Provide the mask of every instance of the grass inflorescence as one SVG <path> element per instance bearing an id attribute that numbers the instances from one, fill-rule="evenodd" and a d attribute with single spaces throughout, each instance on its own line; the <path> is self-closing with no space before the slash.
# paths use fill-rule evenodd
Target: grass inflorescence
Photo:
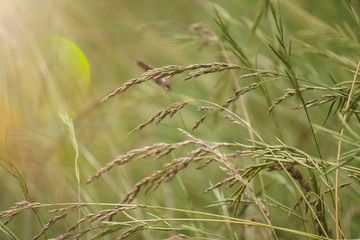
<path id="1" fill-rule="evenodd" d="M 211 9 L 214 22 L 207 24 L 198 22 L 191 24 L 184 35 L 176 37 L 179 42 L 196 44 L 199 51 L 209 51 L 216 60 L 203 63 L 168 65 L 153 67 L 144 60 L 136 60 L 136 64 L 144 71 L 140 76 L 121 83 L 118 87 L 79 110 L 72 119 L 68 114 L 61 114 L 68 130 L 61 133 L 57 144 L 61 145 L 67 135 L 71 147 L 51 147 L 43 156 L 50 158 L 55 153 L 66 152 L 66 158 L 75 160 L 75 177 L 73 202 L 42 203 L 32 196 L 26 181 L 40 176 L 23 176 L 6 152 L 0 152 L 0 166 L 16 179 L 26 200 L 0 211 L 0 233 L 10 239 L 18 239 L 15 226 L 24 212 L 36 218 L 38 227 L 31 232 L 33 239 L 208 239 L 333 239 L 359 238 L 360 221 L 358 205 L 360 170 L 358 162 L 360 154 L 360 104 L 359 69 L 360 29 L 358 4 L 353 1 L 333 3 L 349 15 L 334 25 L 332 17 L 322 20 L 306 10 L 306 4 L 289 1 L 263 1 L 256 6 L 257 12 L 253 17 L 238 17 L 224 6 L 212 4 Z M 114 107 L 122 101 L 124 105 L 118 113 L 107 113 L 107 107 Z M 117 126 L 129 122 L 125 136 L 120 136 Z M 98 110 L 101 121 L 96 127 L 92 120 Z M 289 18 L 301 19 L 299 30 Z M 86 137 L 92 126 L 97 137 Z M 103 161 L 97 157 L 113 156 Z M 111 139 L 122 139 L 118 142 L 111 143 Z M 88 117 L 90 123 L 81 125 Z M 108 136 L 97 139 L 102 134 Z"/>

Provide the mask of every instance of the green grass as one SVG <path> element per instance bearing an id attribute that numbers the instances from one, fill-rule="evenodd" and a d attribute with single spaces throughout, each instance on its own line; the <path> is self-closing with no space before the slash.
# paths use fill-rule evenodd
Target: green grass
<path id="1" fill-rule="evenodd" d="M 149 1 L 63 2 L 41 4 L 5 0 L 0 3 L 1 40 L 0 107 L 2 114 L 0 121 L 0 220 L 0 239 L 248 239 L 359 239 L 359 180 L 360 118 L 359 105 L 360 5 L 355 1 L 319 1 L 315 4 L 303 1 L 159 1 L 155 4 Z M 146 72 L 135 63 L 141 59 L 154 67 Z"/>

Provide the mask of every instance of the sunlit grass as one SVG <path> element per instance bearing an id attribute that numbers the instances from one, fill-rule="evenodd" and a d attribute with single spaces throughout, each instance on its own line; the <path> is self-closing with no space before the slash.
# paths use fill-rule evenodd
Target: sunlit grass
<path id="1" fill-rule="evenodd" d="M 359 190 L 359 106 L 358 65 L 360 30 L 358 3 L 354 1 L 320 1 L 315 5 L 299 1 L 216 1 L 211 2 L 160 1 L 156 4 L 149 1 L 98 2 L 60 1 L 40 4 L 40 1 L 2 0 L 0 4 L 0 110 L 0 173 L 1 209 L 0 238 L 10 239 L 49 238 L 63 239 L 81 237 L 85 238 L 190 239 L 303 239 L 360 238 L 358 231 L 360 222 L 358 206 Z M 135 63 L 140 60 L 153 66 L 147 73 Z"/>

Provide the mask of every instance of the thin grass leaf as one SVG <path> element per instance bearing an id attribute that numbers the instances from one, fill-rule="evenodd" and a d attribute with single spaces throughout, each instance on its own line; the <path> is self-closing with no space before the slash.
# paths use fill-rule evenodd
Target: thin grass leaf
<path id="1" fill-rule="evenodd" d="M 1 232 L 6 236 L 6 240 L 19 240 L 19 238 L 7 227 L 4 223 L 0 222 L 0 232 Z"/>

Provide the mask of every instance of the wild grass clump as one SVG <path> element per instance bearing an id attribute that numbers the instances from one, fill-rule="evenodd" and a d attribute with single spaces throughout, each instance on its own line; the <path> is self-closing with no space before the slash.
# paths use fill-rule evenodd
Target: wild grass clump
<path id="1" fill-rule="evenodd" d="M 150 114 L 139 105 L 151 105 L 150 101 L 133 104 L 147 114 L 141 114 L 125 139 L 134 136 L 147 136 L 158 133 L 166 135 L 171 127 L 172 136 L 161 141 L 132 147 L 103 164 L 95 160 L 79 141 L 72 120 L 66 115 L 62 115 L 73 147 L 76 153 L 75 166 L 77 203 L 41 203 L 29 198 L 0 213 L 0 231 L 9 239 L 17 239 L 16 229 L 10 226 L 21 213 L 30 212 L 36 216 L 40 229 L 32 239 L 154 239 L 336 239 L 359 238 L 360 217 L 358 206 L 359 191 L 360 121 L 359 52 L 360 27 L 358 5 L 354 1 L 330 2 L 349 14 L 345 20 L 328 19 L 324 22 L 293 2 L 264 1 L 259 3 L 255 17 L 237 19 L 220 6 L 212 4 L 215 26 L 211 27 L 203 23 L 191 24 L 186 35 L 176 39 L 185 42 L 195 42 L 202 51 L 212 48 L 218 61 L 185 65 L 170 65 L 154 68 L 143 60 L 136 62 L 145 72 L 138 77 L 130 79 L 92 104 L 91 111 L 95 113 L 117 98 L 127 98 L 128 94 L 154 81 L 156 96 L 168 96 L 171 101 L 159 97 L 165 103 Z M 91 196 L 84 189 L 101 186 L 116 202 L 90 202 Z M 290 16 L 316 27 L 299 30 L 288 22 Z M 15 167 L 6 167 L 23 184 L 23 193 L 28 187 Z M 137 181 L 126 185 L 128 169 Z M 80 112 L 79 122 L 88 116 L 90 107 Z M 318 33 L 320 40 L 328 49 L 322 47 L 313 36 Z M 353 51 L 357 54 L 342 55 L 342 49 Z M 87 162 L 79 162 L 79 154 L 86 155 Z M 246 45 L 240 41 L 244 36 L 244 31 L 248 32 Z M 109 194 L 111 188 L 122 194 Z M 197 81 L 204 85 L 197 89 Z M 91 168 L 81 167 L 91 163 Z M 83 181 L 86 172 L 87 181 Z"/>

